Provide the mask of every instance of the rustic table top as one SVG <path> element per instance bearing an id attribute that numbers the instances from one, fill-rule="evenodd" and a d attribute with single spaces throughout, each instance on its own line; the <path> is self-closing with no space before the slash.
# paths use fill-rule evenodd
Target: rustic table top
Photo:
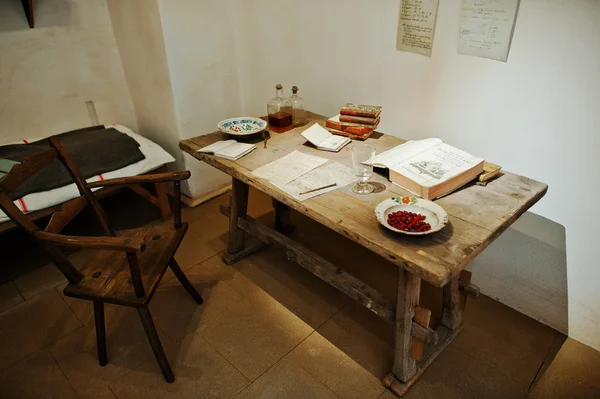
<path id="1" fill-rule="evenodd" d="M 181 141 L 180 148 L 191 155 L 250 185 L 384 257 L 393 263 L 409 270 L 435 286 L 443 286 L 456 275 L 524 212 L 539 200 L 547 192 L 547 185 L 528 178 L 506 172 L 485 186 L 469 185 L 447 196 L 434 201 L 446 210 L 449 216 L 449 224 L 439 232 L 424 236 L 405 236 L 388 231 L 379 224 L 374 214 L 375 206 L 386 198 L 409 195 L 407 191 L 374 174 L 370 181 L 384 184 L 386 189 L 380 192 L 364 195 L 353 194 L 351 185 L 302 201 L 298 201 L 265 180 L 253 176 L 250 172 L 295 150 L 334 160 L 352 168 L 350 144 L 337 153 L 318 150 L 307 143 L 300 133 L 315 122 L 325 125 L 326 117 L 308 112 L 309 123 L 284 133 L 272 133 L 265 150 L 261 138 L 256 138 L 257 149 L 235 162 L 195 151 L 200 148 L 230 137 L 218 132 Z M 375 134 L 364 142 L 376 147 L 377 154 L 389 149 L 405 141 L 394 136 Z"/>

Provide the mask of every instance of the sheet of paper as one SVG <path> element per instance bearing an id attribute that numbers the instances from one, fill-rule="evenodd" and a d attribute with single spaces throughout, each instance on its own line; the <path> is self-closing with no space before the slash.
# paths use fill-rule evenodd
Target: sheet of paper
<path id="1" fill-rule="evenodd" d="M 403 51 L 408 51 L 431 56 L 438 5 L 438 0 L 401 0 L 400 14 L 397 39 L 397 49 Z"/>
<path id="2" fill-rule="evenodd" d="M 274 184 L 279 185 L 284 185 L 314 169 L 328 162 L 328 159 L 307 154 L 297 151 L 295 151 L 275 161 L 256 169 L 252 173 L 254 176 L 268 180 Z"/>
<path id="3" fill-rule="evenodd" d="M 347 167 L 337 162 L 332 161 L 313 170 L 286 184 L 276 186 L 285 191 L 296 199 L 302 201 L 328 192 L 345 186 L 357 180 L 352 168 Z M 326 186 L 336 182 L 336 186 L 331 187 L 306 194 L 300 195 L 300 193 L 317 188 Z"/>
<path id="4" fill-rule="evenodd" d="M 520 0 L 463 0 L 462 3 L 459 33 L 459 44 L 458 53 L 462 54 L 482 57 L 506 62 L 509 52 Z"/>

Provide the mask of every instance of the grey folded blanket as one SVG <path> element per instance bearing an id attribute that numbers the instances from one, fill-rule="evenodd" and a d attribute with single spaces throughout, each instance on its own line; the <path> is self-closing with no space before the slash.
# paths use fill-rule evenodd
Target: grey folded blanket
<path id="1" fill-rule="evenodd" d="M 138 143 L 131 137 L 113 128 L 106 128 L 101 125 L 67 132 L 59 135 L 59 139 L 86 179 L 104 173 L 122 168 L 145 159 L 144 154 L 140 151 Z M 43 168 L 31 177 L 10 194 L 11 199 L 15 200 L 31 193 L 45 191 L 61 187 L 73 183 L 73 179 L 59 160 L 55 161 Z M 21 161 L 27 156 L 46 150 L 50 148 L 47 138 L 27 144 L 19 144 L 0 146 L 0 158 Z"/>

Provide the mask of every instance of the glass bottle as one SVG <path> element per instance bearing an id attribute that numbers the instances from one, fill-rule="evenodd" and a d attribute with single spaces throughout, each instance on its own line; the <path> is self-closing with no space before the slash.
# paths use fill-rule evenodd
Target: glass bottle
<path id="1" fill-rule="evenodd" d="M 269 126 L 280 128 L 290 127 L 292 124 L 292 114 L 291 103 L 289 99 L 283 97 L 283 86 L 280 84 L 276 84 L 276 96 L 267 103 L 267 113 Z"/>
<path id="2" fill-rule="evenodd" d="M 304 99 L 297 94 L 298 90 L 298 86 L 292 86 L 292 95 L 290 98 L 292 110 L 292 120 L 293 126 L 301 126 L 306 122 L 305 115 L 304 103 Z"/>

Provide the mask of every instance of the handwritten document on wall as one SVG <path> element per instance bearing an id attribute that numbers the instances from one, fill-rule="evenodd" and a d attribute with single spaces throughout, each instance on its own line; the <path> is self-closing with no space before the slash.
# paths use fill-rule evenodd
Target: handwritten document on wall
<path id="1" fill-rule="evenodd" d="M 515 22 L 520 0 L 463 0 L 461 12 L 460 32 L 458 53 L 482 57 L 506 62 L 510 48 Z"/>
<path id="2" fill-rule="evenodd" d="M 400 10 L 400 14 L 397 41 L 397 49 L 403 51 L 409 51 L 431 56 L 435 25 L 438 7 L 438 0 L 402 0 Z"/>

